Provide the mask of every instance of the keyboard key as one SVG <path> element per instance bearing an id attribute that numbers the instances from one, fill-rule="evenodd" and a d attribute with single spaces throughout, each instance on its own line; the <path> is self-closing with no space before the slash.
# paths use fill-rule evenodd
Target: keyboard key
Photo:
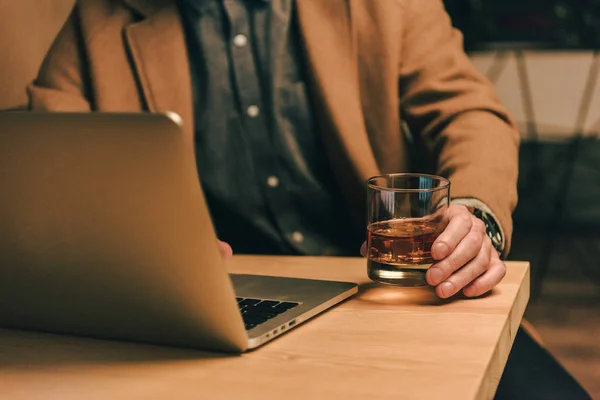
<path id="1" fill-rule="evenodd" d="M 269 313 L 276 312 L 276 308 L 275 308 L 272 306 L 268 305 L 264 305 L 261 303 L 255 306 L 251 307 L 254 312 L 264 312 Z"/>
<path id="2" fill-rule="evenodd" d="M 265 307 L 272 307 L 277 305 L 281 303 L 277 301 L 276 301 L 265 300 L 261 302 L 256 306 Z"/>
<path id="3" fill-rule="evenodd" d="M 240 306 L 254 306 L 262 301 L 258 299 L 256 299 L 246 298 L 237 304 Z"/>
<path id="4" fill-rule="evenodd" d="M 288 310 L 294 308 L 299 305 L 299 303 L 291 302 L 280 302 L 275 308 L 279 309 L 283 309 Z"/>
<path id="5" fill-rule="evenodd" d="M 254 316 L 255 316 L 258 318 L 262 318 L 266 320 L 269 319 L 273 318 L 279 314 L 275 312 L 270 312 L 270 313 L 262 311 L 258 312 L 253 310 L 250 313 L 249 311 L 249 315 Z"/>

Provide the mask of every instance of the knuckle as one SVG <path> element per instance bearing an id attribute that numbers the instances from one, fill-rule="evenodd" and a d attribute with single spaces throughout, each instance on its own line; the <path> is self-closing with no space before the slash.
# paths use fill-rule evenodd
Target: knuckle
<path id="1" fill-rule="evenodd" d="M 485 225 L 483 221 L 475 217 L 473 217 L 473 229 L 477 231 L 478 232 L 485 233 L 486 230 Z"/>
<path id="2" fill-rule="evenodd" d="M 452 206 L 457 212 L 464 213 L 464 212 L 469 213 L 468 209 L 465 205 L 461 204 L 453 204 Z"/>
<path id="3" fill-rule="evenodd" d="M 471 229 L 472 229 L 473 225 L 473 219 L 470 213 L 468 213 L 468 211 L 463 212 L 465 213 L 460 213 L 458 217 L 463 225 L 470 227 L 468 228 Z"/>
<path id="4" fill-rule="evenodd" d="M 461 213 L 462 212 L 466 213 L 470 215 L 471 215 L 468 208 L 463 204 L 457 204 L 457 206 Z"/>
<path id="5" fill-rule="evenodd" d="M 491 239 L 486 233 L 484 236 L 484 242 L 485 246 L 491 249 L 493 246 Z"/>
<path id="6" fill-rule="evenodd" d="M 490 260 L 489 254 L 489 250 L 486 248 L 482 248 L 479 254 L 478 255 L 479 262 L 481 263 L 481 268 L 485 270 L 489 269 L 491 265 Z"/>
<path id="7" fill-rule="evenodd" d="M 468 247 L 474 254 L 472 255 L 474 256 L 478 253 L 479 253 L 482 248 L 483 241 L 481 236 L 471 234 L 466 238 Z"/>

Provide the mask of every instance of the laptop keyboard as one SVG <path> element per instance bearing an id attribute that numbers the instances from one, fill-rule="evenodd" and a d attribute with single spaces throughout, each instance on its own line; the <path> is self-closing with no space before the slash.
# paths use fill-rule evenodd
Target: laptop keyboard
<path id="1" fill-rule="evenodd" d="M 251 298 L 238 297 L 237 299 L 238 305 L 247 331 L 299 305 L 301 303 L 293 302 L 282 302 L 271 300 L 266 300 Z"/>

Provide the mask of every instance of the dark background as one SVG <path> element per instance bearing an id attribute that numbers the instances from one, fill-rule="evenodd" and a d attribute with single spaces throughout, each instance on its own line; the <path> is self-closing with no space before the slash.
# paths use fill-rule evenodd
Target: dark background
<path id="1" fill-rule="evenodd" d="M 508 43 L 515 45 L 569 49 L 598 48 L 600 43 L 600 0 L 444 0 L 447 9 L 457 27 L 464 32 L 467 51 Z"/>

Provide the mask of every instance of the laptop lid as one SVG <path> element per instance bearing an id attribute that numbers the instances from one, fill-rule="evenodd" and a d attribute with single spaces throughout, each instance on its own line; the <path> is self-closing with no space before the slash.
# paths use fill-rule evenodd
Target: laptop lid
<path id="1" fill-rule="evenodd" d="M 227 271 L 221 259 L 209 213 L 200 188 L 192 146 L 186 145 L 179 117 L 172 114 L 93 114 L 28 113 L 0 113 L 0 326 L 63 333 L 238 352 L 246 348 L 248 341 Z"/>

